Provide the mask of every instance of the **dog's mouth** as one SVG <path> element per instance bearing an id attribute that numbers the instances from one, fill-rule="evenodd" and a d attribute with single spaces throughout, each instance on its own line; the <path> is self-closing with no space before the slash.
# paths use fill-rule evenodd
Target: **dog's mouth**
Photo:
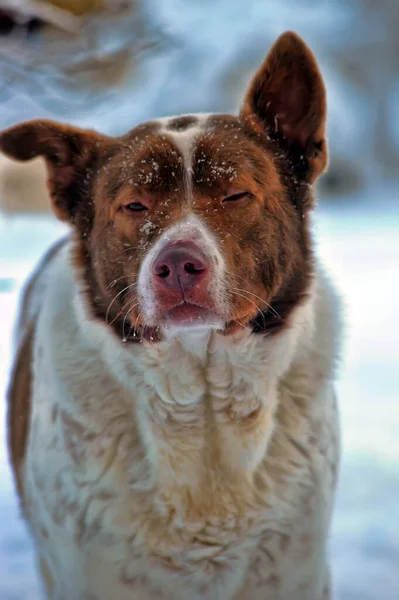
<path id="1" fill-rule="evenodd" d="M 139 339 L 140 338 L 150 342 L 161 342 L 164 338 L 164 334 L 168 335 L 168 331 L 171 335 L 183 331 L 199 331 L 197 332 L 214 330 L 226 337 L 246 329 L 251 322 L 251 315 L 248 314 L 236 315 L 234 319 L 226 319 L 210 308 L 184 300 L 172 306 L 160 314 L 157 319 L 150 324 L 135 322 L 136 328 L 132 328 L 135 332 L 133 337 Z"/>
<path id="2" fill-rule="evenodd" d="M 162 316 L 160 320 L 163 327 L 168 328 L 175 327 L 202 328 L 206 327 L 215 328 L 223 327 L 224 320 L 213 311 L 200 305 L 186 301 L 182 301 L 166 311 Z"/>

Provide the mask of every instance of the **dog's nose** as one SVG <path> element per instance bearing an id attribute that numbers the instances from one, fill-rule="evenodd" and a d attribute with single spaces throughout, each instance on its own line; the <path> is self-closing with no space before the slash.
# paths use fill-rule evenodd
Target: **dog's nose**
<path id="1" fill-rule="evenodd" d="M 158 284 L 171 290 L 180 291 L 184 294 L 185 290 L 198 284 L 205 276 L 209 268 L 209 264 L 200 249 L 194 244 L 187 242 L 177 242 L 167 246 L 161 250 L 154 263 L 153 274 Z"/>

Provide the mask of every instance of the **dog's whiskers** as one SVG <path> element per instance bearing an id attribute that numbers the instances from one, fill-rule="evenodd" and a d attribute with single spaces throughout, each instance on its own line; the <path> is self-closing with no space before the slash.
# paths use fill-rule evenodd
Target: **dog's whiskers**
<path id="1" fill-rule="evenodd" d="M 259 306 L 251 299 L 248 296 L 236 291 L 236 288 L 231 288 L 232 294 L 245 299 L 247 300 L 257 308 L 259 312 L 262 312 Z"/>
<path id="2" fill-rule="evenodd" d="M 126 343 L 127 339 L 125 335 L 125 329 L 126 321 L 132 310 L 140 304 L 135 300 L 131 306 L 127 309 L 125 314 L 124 317 L 122 325 L 122 341 Z M 131 327 L 128 335 L 129 337 L 132 328 Z"/>
<path id="3" fill-rule="evenodd" d="M 132 288 L 136 285 L 136 281 L 135 283 L 130 284 L 124 288 L 117 294 L 114 297 L 108 306 L 105 317 L 105 320 L 107 324 L 112 324 L 121 313 L 120 313 L 113 319 L 112 323 L 108 322 L 109 313 L 110 311 L 112 306 L 117 299 L 119 297 L 125 292 Z"/>
<path id="4" fill-rule="evenodd" d="M 257 295 L 250 291 L 242 288 L 232 287 L 231 290 L 235 290 L 238 292 L 242 292 L 248 295 L 253 296 L 261 302 L 265 304 L 265 306 L 269 308 L 275 315 L 276 316 L 281 319 L 282 318 L 280 314 L 267 302 L 263 299 Z M 262 313 L 262 310 L 255 304 L 255 305 Z"/>
<path id="5" fill-rule="evenodd" d="M 122 276 L 115 279 L 110 282 L 107 287 L 107 290 L 111 288 L 118 282 L 123 279 L 126 279 L 127 277 L 126 275 L 122 275 Z M 136 277 L 136 281 L 137 281 L 137 273 L 132 273 L 134 274 L 129 274 L 129 278 L 131 278 Z"/>

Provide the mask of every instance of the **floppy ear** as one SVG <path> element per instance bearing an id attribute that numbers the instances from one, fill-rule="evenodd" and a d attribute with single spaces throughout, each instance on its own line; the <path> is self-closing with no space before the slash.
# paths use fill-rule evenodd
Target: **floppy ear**
<path id="1" fill-rule="evenodd" d="M 316 61 L 312 53 L 299 36 L 292 32 L 286 32 L 280 36 L 271 49 L 264 62 L 254 77 L 249 87 L 241 114 L 249 119 L 252 126 L 256 129 L 262 128 L 270 138 L 274 139 L 286 154 L 298 179 L 311 183 L 326 169 L 328 161 L 327 148 L 325 136 L 326 114 L 326 94 L 324 84 Z"/>
<path id="2" fill-rule="evenodd" d="M 92 177 L 101 151 L 109 141 L 106 137 L 91 131 L 87 131 L 44 120 L 35 120 L 17 125 L 0 133 L 0 150 L 11 158 L 22 161 L 26 161 L 42 155 L 46 162 L 48 177 L 48 187 L 52 199 L 54 211 L 59 219 L 76 223 L 79 227 L 79 216 L 78 209 L 82 203 L 86 203 L 89 210 L 85 210 L 85 221 L 91 221 L 89 196 Z"/>

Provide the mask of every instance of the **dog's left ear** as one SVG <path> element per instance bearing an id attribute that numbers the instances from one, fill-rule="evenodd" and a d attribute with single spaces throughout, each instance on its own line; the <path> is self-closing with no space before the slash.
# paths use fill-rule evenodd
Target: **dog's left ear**
<path id="1" fill-rule="evenodd" d="M 328 160 L 325 132 L 326 120 L 326 94 L 324 84 L 316 61 L 312 53 L 299 36 L 292 32 L 286 32 L 280 36 L 271 49 L 264 62 L 254 77 L 249 87 L 241 113 L 256 130 L 263 129 L 268 136 L 276 141 L 292 165 L 298 179 L 312 184 L 327 166 Z"/>

